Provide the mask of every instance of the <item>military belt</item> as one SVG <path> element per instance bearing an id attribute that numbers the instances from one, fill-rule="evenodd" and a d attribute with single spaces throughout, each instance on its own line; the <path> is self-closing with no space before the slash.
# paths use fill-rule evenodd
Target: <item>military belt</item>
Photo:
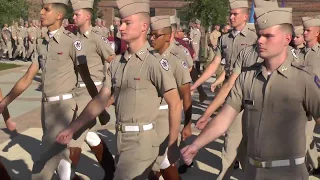
<path id="1" fill-rule="evenodd" d="M 102 82 L 94 82 L 95 86 L 103 85 L 102 84 Z M 86 84 L 82 83 L 80 83 L 78 87 L 83 88 L 81 87 L 86 87 Z"/>
<path id="2" fill-rule="evenodd" d="M 163 110 L 168 109 L 168 105 L 163 105 L 159 107 L 159 110 Z"/>
<path id="3" fill-rule="evenodd" d="M 71 94 L 63 94 L 65 95 L 55 96 L 49 97 L 45 97 L 42 99 L 46 102 L 50 102 L 62 100 L 65 100 L 73 98 L 73 95 Z"/>
<path id="4" fill-rule="evenodd" d="M 292 159 L 278 160 L 266 161 L 262 161 L 254 159 L 249 157 L 249 163 L 254 166 L 258 168 L 265 168 L 282 167 L 287 166 L 298 165 L 303 164 L 305 161 L 305 157 L 298 158 Z"/>
<path id="5" fill-rule="evenodd" d="M 117 131 L 120 131 L 124 133 L 127 132 L 138 132 L 147 131 L 153 129 L 153 123 L 148 124 L 144 125 L 124 125 L 120 123 L 117 123 L 115 128 L 116 128 Z"/>

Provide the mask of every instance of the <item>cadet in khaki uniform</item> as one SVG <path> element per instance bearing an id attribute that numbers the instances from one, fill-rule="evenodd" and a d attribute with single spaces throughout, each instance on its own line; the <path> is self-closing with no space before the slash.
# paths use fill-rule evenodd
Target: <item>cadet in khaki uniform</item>
<path id="1" fill-rule="evenodd" d="M 199 74 L 200 74 L 200 62 L 199 62 L 201 57 L 200 52 L 201 54 L 200 49 L 201 49 L 200 47 L 201 33 L 200 29 L 201 25 L 201 21 L 197 19 L 196 19 L 192 33 L 193 34 L 190 34 L 191 43 L 193 48 L 195 52 L 194 61 L 195 59 L 195 67 Z"/>
<path id="2" fill-rule="evenodd" d="M 119 17 L 114 17 L 114 25 L 113 23 L 115 30 L 114 28 L 115 37 L 117 37 L 121 39 L 121 34 L 119 29 L 121 24 L 120 25 L 120 21 L 121 21 Z"/>
<path id="3" fill-rule="evenodd" d="M 305 46 L 305 42 L 304 40 L 303 33 L 304 31 L 303 26 L 295 26 L 294 29 L 294 42 L 293 40 L 296 55 L 299 55 L 301 51 Z"/>
<path id="4" fill-rule="evenodd" d="M 303 34 L 306 45 L 300 52 L 299 54 L 299 58 L 303 63 L 304 65 L 312 67 L 316 75 L 320 76 L 320 65 L 319 61 L 320 55 L 320 45 L 317 40 L 320 30 L 320 17 L 302 17 L 304 32 Z M 314 143 L 313 142 L 313 134 L 315 126 L 315 122 L 311 119 L 310 123 L 307 124 L 306 129 L 307 135 L 306 133 L 307 139 L 307 159 L 313 170 L 318 169 L 315 171 L 319 172 L 318 155 L 317 149 Z"/>
<path id="5" fill-rule="evenodd" d="M 1 32 L 1 34 L 3 39 L 6 46 L 6 48 L 3 52 L 3 54 L 7 54 L 6 53 L 8 54 L 8 58 L 11 59 L 12 57 L 12 50 L 13 52 L 12 43 L 12 35 L 8 27 L 7 28 L 7 24 L 6 23 Z"/>
<path id="6" fill-rule="evenodd" d="M 117 143 L 117 148 L 115 180 L 142 179 L 146 179 L 157 156 L 159 151 L 159 141 L 153 123 L 159 112 L 159 106 L 162 98 L 158 95 L 163 95 L 169 106 L 169 137 L 168 160 L 175 159 L 173 154 L 174 144 L 178 137 L 181 117 L 181 107 L 179 95 L 176 86 L 168 61 L 157 57 L 148 51 L 151 50 L 146 38 L 149 27 L 150 16 L 149 13 L 150 8 L 149 1 L 143 0 L 122 0 L 117 2 L 119 10 L 123 23 L 120 28 L 123 40 L 127 41 L 129 46 L 128 51 L 111 62 L 108 74 L 105 81 L 104 86 L 99 93 L 99 95 L 92 100 L 77 120 L 72 122 L 69 128 L 59 134 L 56 141 L 64 144 L 69 142 L 75 131 L 95 117 L 104 110 L 111 95 L 110 89 L 113 87 L 114 93 L 117 123 L 116 127 Z"/>
<path id="7" fill-rule="evenodd" d="M 31 23 L 30 22 L 30 27 L 28 29 L 28 37 L 29 47 L 28 51 L 27 58 L 30 58 L 34 51 L 35 51 L 37 35 L 37 29 L 35 25 L 36 25 L 36 23 L 33 19 Z"/>
<path id="8" fill-rule="evenodd" d="M 101 35 L 108 38 L 109 36 L 110 31 L 109 30 L 106 26 L 106 21 L 104 20 L 102 20 L 102 30 L 103 34 Z"/>
<path id="9" fill-rule="evenodd" d="M 102 22 L 103 21 L 99 18 L 98 17 L 95 21 L 95 26 L 93 28 L 94 31 L 101 35 L 103 35 L 102 28 L 101 29 L 102 24 L 101 26 Z"/>
<path id="10" fill-rule="evenodd" d="M 214 53 L 215 49 L 217 48 L 218 40 L 221 35 L 220 29 L 220 25 L 218 24 L 214 26 L 214 29 L 210 35 L 210 48 L 209 53 L 208 60 L 207 64 L 205 66 L 206 68 L 209 64 L 208 63 L 211 63 L 213 59 L 215 54 Z"/>
<path id="11" fill-rule="evenodd" d="M 77 72 L 81 73 L 84 81 L 89 92 L 93 92 L 95 86 L 88 73 L 88 66 L 87 68 L 85 53 L 82 48 L 81 41 L 76 38 L 71 32 L 65 30 L 62 25 L 62 21 L 67 9 L 68 0 L 43 0 L 43 8 L 40 13 L 43 26 L 48 26 L 49 35 L 37 44 L 36 54 L 27 72 L 17 83 L 6 97 L 1 101 L 0 108 L 0 113 L 6 107 L 28 87 L 40 68 L 42 69 L 43 96 L 41 114 L 41 119 L 43 128 L 42 147 L 41 145 L 42 152 L 39 159 L 34 163 L 32 173 L 32 179 L 41 180 L 47 180 L 51 179 L 56 167 L 59 173 L 61 170 L 69 172 L 68 177 L 64 176 L 59 179 L 70 179 L 71 165 L 69 157 L 69 152 L 65 145 L 60 145 L 54 142 L 56 135 L 62 130 L 76 117 L 77 111 L 77 107 L 76 102 L 73 97 L 73 92 L 77 85 Z"/>
<path id="12" fill-rule="evenodd" d="M 26 55 L 26 49 L 24 45 L 24 40 L 26 36 L 27 32 L 26 28 L 24 26 L 24 21 L 22 20 L 21 19 L 19 23 L 20 27 L 17 30 L 17 48 L 13 56 L 13 58 L 17 58 L 15 57 L 22 55 L 22 58 L 25 59 Z"/>
<path id="13" fill-rule="evenodd" d="M 170 16 L 156 16 L 151 18 L 151 40 L 153 48 L 161 55 L 163 59 L 168 61 L 172 72 L 175 78 L 178 89 L 179 89 L 180 95 L 183 101 L 183 108 L 186 115 L 185 123 L 185 127 L 183 131 L 182 138 L 184 140 L 191 135 L 191 101 L 190 86 L 191 78 L 188 70 L 188 66 L 186 61 L 182 59 L 179 59 L 178 52 L 174 50 L 170 44 L 172 34 L 171 29 Z M 168 116 L 168 107 L 167 103 L 163 100 L 160 107 L 160 112 L 158 116 L 155 121 L 155 125 L 158 136 L 158 140 L 161 141 L 159 156 L 156 161 L 153 167 L 153 171 L 157 172 L 161 172 L 162 178 L 170 180 L 179 180 L 179 175 L 178 170 L 175 165 L 170 163 L 168 159 L 166 154 L 166 150 L 168 145 L 169 125 Z M 154 178 L 159 179 L 159 174 L 156 174 Z M 185 129 L 189 129 L 187 133 Z"/>
<path id="14" fill-rule="evenodd" d="M 80 31 L 77 36 L 79 37 L 85 49 L 85 53 L 87 58 L 89 71 L 92 79 L 97 88 L 96 93 L 101 89 L 103 80 L 105 77 L 105 61 L 110 62 L 114 58 L 115 54 L 107 39 L 93 31 L 91 24 L 92 10 L 94 0 L 71 0 L 72 6 L 75 14 L 74 19 L 75 25 L 78 27 Z M 75 168 L 80 159 L 81 151 L 81 146 L 84 140 L 85 139 L 90 148 L 95 155 L 100 164 L 105 171 L 105 175 L 104 180 L 112 180 L 114 171 L 115 171 L 113 156 L 109 151 L 106 145 L 92 129 L 96 122 L 92 121 L 87 127 L 82 129 L 83 133 L 77 140 L 70 142 L 69 146 L 73 168 Z M 83 111 L 85 107 L 95 96 L 88 93 L 85 83 L 82 80 L 81 75 L 78 78 L 78 87 L 75 91 L 75 99 L 77 103 L 79 115 Z M 106 112 L 98 117 L 102 125 L 105 125 L 108 121 Z"/>
<path id="15" fill-rule="evenodd" d="M 249 163 L 246 169 L 246 175 L 245 179 L 252 180 L 272 179 L 291 180 L 308 180 L 308 176 L 305 166 L 305 126 L 308 119 L 308 114 L 312 115 L 317 120 L 320 116 L 320 99 L 314 97 L 320 97 L 320 85 L 319 78 L 315 75 L 307 68 L 297 62 L 297 57 L 289 46 L 292 35 L 292 8 L 255 8 L 256 20 L 260 36 L 258 43 L 258 47 L 259 57 L 262 63 L 257 63 L 251 68 L 241 73 L 234 86 L 230 94 L 226 104 L 218 116 L 212 120 L 193 143 L 182 151 L 185 162 L 190 162 L 194 157 L 199 149 L 208 143 L 218 138 L 230 125 L 240 111 L 244 109 L 244 120 L 247 126 L 248 140 L 247 146 Z M 271 34 L 272 39 L 268 38 Z"/>

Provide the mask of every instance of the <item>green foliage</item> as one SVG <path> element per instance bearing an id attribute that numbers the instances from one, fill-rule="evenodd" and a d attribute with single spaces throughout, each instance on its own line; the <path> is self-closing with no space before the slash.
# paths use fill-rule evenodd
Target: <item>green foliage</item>
<path id="1" fill-rule="evenodd" d="M 229 4 L 228 0 L 185 0 L 189 2 L 182 10 L 185 13 L 182 13 L 187 21 L 197 19 L 201 20 L 201 22 L 202 26 L 206 27 L 206 28 L 214 24 L 222 24 L 226 23 L 227 18 L 228 14 Z"/>
<path id="2" fill-rule="evenodd" d="M 21 16 L 24 20 L 27 20 L 28 14 L 28 5 L 26 1 L 24 0 L 0 0 L 0 22 L 1 28 L 3 24 L 8 23 L 6 24 L 11 24 L 13 20 L 14 21 L 18 21 Z"/>
<path id="3" fill-rule="evenodd" d="M 99 4 L 100 0 L 94 0 L 93 11 L 92 23 L 94 26 L 95 20 L 95 19 L 99 17 L 100 18 L 102 17 L 102 13 L 100 11 L 99 13 L 98 6 L 98 2 Z M 68 7 L 68 8 L 67 12 L 66 17 L 69 21 L 71 23 L 73 23 L 73 10 L 71 4 Z"/>

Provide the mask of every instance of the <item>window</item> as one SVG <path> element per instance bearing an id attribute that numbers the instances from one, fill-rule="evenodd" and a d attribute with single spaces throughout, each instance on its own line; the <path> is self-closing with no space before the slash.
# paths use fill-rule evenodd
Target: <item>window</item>
<path id="1" fill-rule="evenodd" d="M 150 8 L 150 17 L 156 16 L 155 15 L 155 8 Z"/>

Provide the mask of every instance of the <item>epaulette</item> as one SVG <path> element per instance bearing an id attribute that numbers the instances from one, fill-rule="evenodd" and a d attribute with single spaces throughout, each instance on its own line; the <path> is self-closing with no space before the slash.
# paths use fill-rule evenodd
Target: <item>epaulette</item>
<path id="1" fill-rule="evenodd" d="M 65 30 L 64 33 L 65 34 L 71 38 L 74 38 L 75 36 L 73 33 L 67 30 Z"/>
<path id="2" fill-rule="evenodd" d="M 314 74 L 312 66 L 306 66 L 296 61 L 293 61 L 291 64 L 292 66 L 309 74 L 309 75 L 313 75 Z"/>
<path id="3" fill-rule="evenodd" d="M 94 29 L 92 29 L 92 33 L 93 32 L 98 35 L 102 35 L 99 33 L 100 32 Z"/>

